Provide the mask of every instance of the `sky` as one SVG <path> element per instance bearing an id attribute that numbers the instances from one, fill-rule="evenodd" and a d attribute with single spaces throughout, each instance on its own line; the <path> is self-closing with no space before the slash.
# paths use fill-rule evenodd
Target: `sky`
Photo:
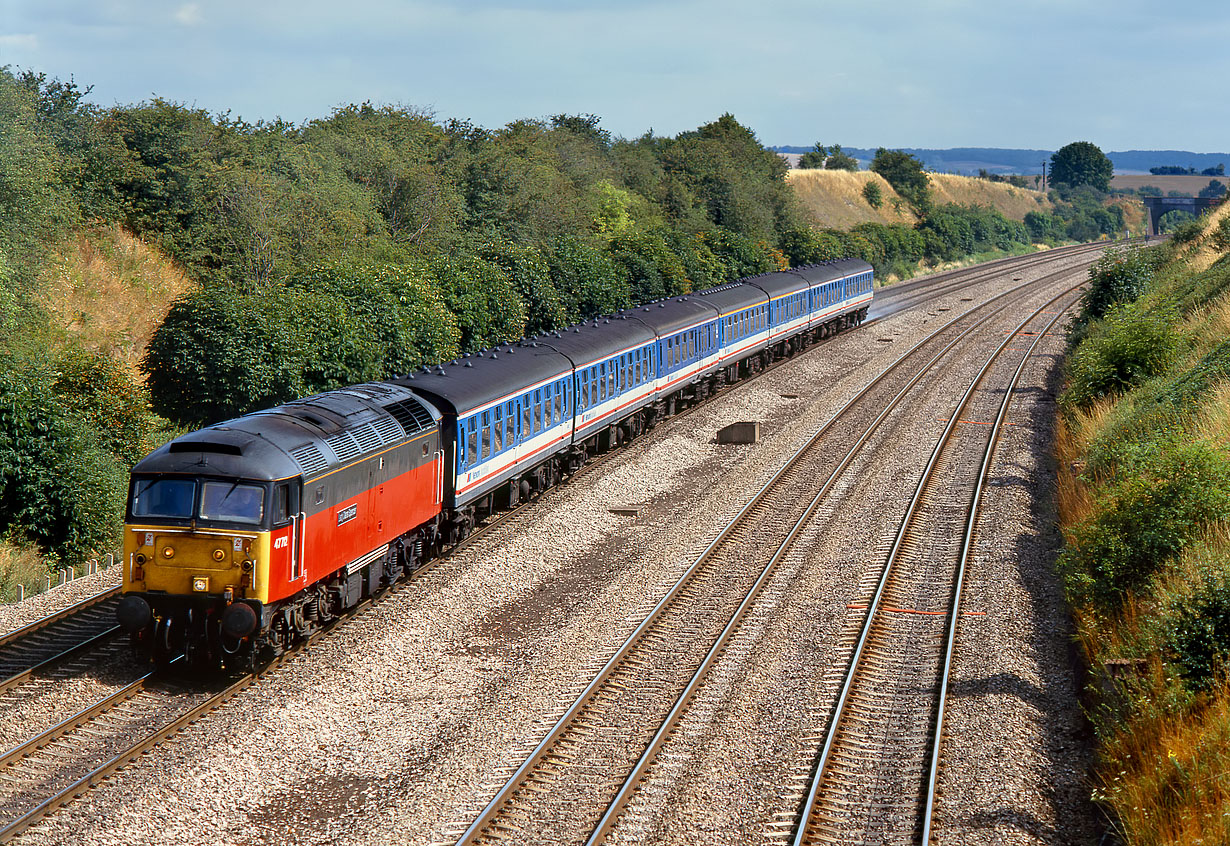
<path id="1" fill-rule="evenodd" d="M 847 147 L 940 148 L 979 146 L 1053 150 L 1074 140 L 1090 140 L 1104 150 L 1165 149 L 1218 152 L 1230 149 L 1230 113 L 1225 96 L 1230 70 L 1230 8 L 1223 0 L 1190 0 L 1174 5 L 1134 0 L 631 0 L 68 0 L 0 0 L 0 64 L 94 87 L 88 99 L 102 107 L 160 99 L 252 121 L 279 118 L 296 123 L 329 116 L 335 107 L 368 101 L 405 107 L 494 129 L 518 119 L 594 113 L 614 136 L 675 135 L 731 113 L 769 146 L 841 143 Z"/>

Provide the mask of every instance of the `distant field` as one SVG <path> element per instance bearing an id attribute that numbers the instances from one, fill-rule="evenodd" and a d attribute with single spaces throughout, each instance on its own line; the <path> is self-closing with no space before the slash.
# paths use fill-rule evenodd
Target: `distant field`
<path id="1" fill-rule="evenodd" d="M 1166 175 L 1162 176 L 1147 174 L 1143 175 L 1117 175 L 1112 178 L 1112 188 L 1137 190 L 1142 187 L 1151 185 L 1160 189 L 1165 195 L 1172 191 L 1179 191 L 1185 195 L 1194 196 L 1209 183 L 1211 179 L 1216 179 L 1230 187 L 1230 177 L 1214 177 L 1198 175 Z"/>
<path id="2" fill-rule="evenodd" d="M 895 210 L 892 200 L 898 197 L 891 187 L 877 174 L 867 171 L 791 170 L 787 177 L 803 204 L 823 228 L 848 229 L 860 223 L 868 222 L 913 224 L 917 220 L 903 202 L 900 211 Z M 1049 210 L 1052 204 L 1039 192 L 974 178 L 943 174 L 929 174 L 934 199 L 937 204 L 951 203 L 992 206 L 1011 219 L 1022 220 L 1027 212 L 1038 209 Z M 885 200 L 879 210 L 871 208 L 862 194 L 863 186 L 870 181 L 878 182 Z"/>

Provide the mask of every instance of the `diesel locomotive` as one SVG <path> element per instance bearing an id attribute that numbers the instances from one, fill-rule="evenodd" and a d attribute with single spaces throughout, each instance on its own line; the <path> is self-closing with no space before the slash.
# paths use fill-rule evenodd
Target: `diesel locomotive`
<path id="1" fill-rule="evenodd" d="M 424 368 L 416 373 L 319 394 L 226 421 L 177 438 L 138 463 L 132 473 L 124 534 L 123 596 L 117 610 L 118 621 L 158 666 L 185 657 L 192 667 L 249 667 L 258 657 L 276 654 L 464 538 L 486 516 L 524 501 L 576 472 L 589 457 L 634 438 L 682 408 L 830 334 L 862 322 L 873 296 L 873 268 L 860 260 L 841 260 L 764 275 L 654 303 Z"/>

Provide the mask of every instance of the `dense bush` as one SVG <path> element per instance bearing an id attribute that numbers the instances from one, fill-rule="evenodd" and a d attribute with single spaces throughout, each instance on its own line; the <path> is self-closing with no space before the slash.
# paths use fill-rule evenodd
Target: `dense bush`
<path id="1" fill-rule="evenodd" d="M 1133 302 L 1145 292 L 1153 280 L 1157 258 L 1156 254 L 1136 248 L 1125 251 L 1107 251 L 1089 270 L 1089 286 L 1082 296 L 1080 313 L 1077 319 L 1077 324 L 1084 324 L 1104 316 L 1111 307 L 1119 304 Z"/>
<path id="2" fill-rule="evenodd" d="M 900 196 L 906 199 L 917 212 L 926 213 L 930 206 L 929 180 L 921 161 L 913 156 L 900 150 L 890 150 L 879 147 L 870 166 L 870 170 L 882 176 Z"/>
<path id="3" fill-rule="evenodd" d="M 338 386 L 380 378 L 456 355 L 460 333 L 440 294 L 421 276 L 403 268 L 335 265 L 309 269 L 284 283 L 272 282 L 254 290 L 211 285 L 175 305 L 153 337 L 144 360 L 155 410 L 167 417 L 198 424 L 216 421 Z M 506 323 L 508 311 L 478 314 L 477 310 L 465 314 L 474 321 L 469 331 L 495 332 Z M 505 294 L 516 297 L 505 281 Z"/>
<path id="4" fill-rule="evenodd" d="M 75 564 L 92 553 L 111 548 L 118 538 L 126 492 L 125 467 L 110 453 L 101 433 L 77 416 L 55 389 L 56 369 L 53 361 L 23 360 L 0 353 L 0 532 L 16 532 L 61 559 Z"/>
<path id="5" fill-rule="evenodd" d="M 1208 690 L 1218 678 L 1225 678 L 1227 658 L 1230 654 L 1230 578 L 1224 573 L 1212 574 L 1168 616 L 1164 630 L 1165 644 L 1188 685 L 1195 690 Z"/>
<path id="6" fill-rule="evenodd" d="M 1136 384 L 1161 371 L 1170 361 L 1179 348 L 1182 339 L 1172 322 L 1173 316 L 1165 310 L 1137 308 L 1128 305 L 1111 309 L 1102 320 L 1090 326 L 1088 337 L 1073 353 L 1067 364 L 1068 386 L 1061 398 L 1062 403 L 1077 407 L 1086 406 L 1097 399 Z"/>
<path id="7" fill-rule="evenodd" d="M 1141 590 L 1155 574 L 1212 523 L 1230 516 L 1230 463 L 1224 453 L 1201 442 L 1187 442 L 1178 439 L 1162 441 L 1140 451 L 1099 494 L 1093 515 L 1072 530 L 1060 563 L 1071 594 L 1079 600 L 1114 609 L 1127 593 Z"/>
<path id="8" fill-rule="evenodd" d="M 882 206 L 883 198 L 883 194 L 879 184 L 873 181 L 868 181 L 864 186 L 862 192 L 864 198 L 872 208 L 877 209 Z"/>

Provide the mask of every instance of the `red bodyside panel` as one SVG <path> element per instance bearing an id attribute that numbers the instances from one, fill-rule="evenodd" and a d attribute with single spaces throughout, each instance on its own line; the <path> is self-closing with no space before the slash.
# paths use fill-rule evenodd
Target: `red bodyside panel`
<path id="1" fill-rule="evenodd" d="M 291 583 L 291 552 L 296 546 L 288 527 L 273 532 L 273 546 L 284 536 L 289 540 L 283 548 L 272 549 L 269 576 L 269 602 L 282 599 L 327 576 L 349 563 L 382 546 L 438 515 L 441 509 L 437 494 L 440 457 L 372 488 L 305 519 L 302 534 L 304 572 L 301 578 Z"/>

